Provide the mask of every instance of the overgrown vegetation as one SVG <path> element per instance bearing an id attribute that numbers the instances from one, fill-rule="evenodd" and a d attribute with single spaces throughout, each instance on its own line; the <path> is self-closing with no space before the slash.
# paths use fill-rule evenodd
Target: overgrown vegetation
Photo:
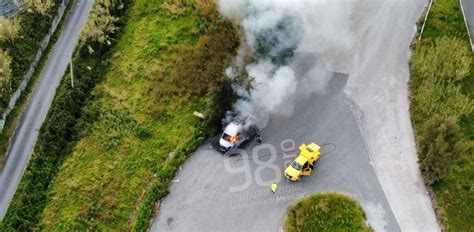
<path id="1" fill-rule="evenodd" d="M 325 231 L 329 232 L 336 231 L 372 231 L 365 221 L 365 213 L 359 203 L 352 199 L 343 195 L 334 193 L 327 193 L 325 194 L 317 194 L 304 199 L 289 207 L 284 223 L 285 231 L 290 232 L 295 232 L 299 231 L 303 232 L 310 231 Z"/>
<path id="2" fill-rule="evenodd" d="M 17 18 L 10 19 L 10 20 L 2 16 L 0 16 L 0 42 L 2 43 L 6 43 L 10 44 L 14 42 L 14 41 L 18 36 L 20 29 L 20 20 Z"/>
<path id="3" fill-rule="evenodd" d="M 90 20 L 87 21 L 81 34 L 81 41 L 85 42 L 89 41 L 96 42 L 103 44 L 105 43 L 110 44 L 110 36 L 118 29 L 116 23 L 119 19 L 116 15 L 111 14 L 111 9 L 116 9 L 118 10 L 123 9 L 124 6 L 122 0 L 99 0 L 94 6 L 90 14 Z"/>
<path id="4" fill-rule="evenodd" d="M 462 135 L 456 122 L 456 119 L 452 117 L 444 118 L 438 115 L 434 115 L 424 123 L 424 132 L 423 136 L 419 136 L 418 144 L 420 165 L 421 170 L 424 175 L 425 180 L 428 184 L 432 184 L 440 180 L 446 176 L 452 168 L 453 163 L 461 157 L 465 153 L 466 149 L 465 144 L 462 140 Z"/>
<path id="5" fill-rule="evenodd" d="M 61 0 L 52 0 L 44 1 L 26 0 L 25 4 L 32 7 L 26 7 L 22 10 L 12 19 L 0 18 L 0 48 L 8 52 L 11 59 L 11 86 L 5 94 L 3 94 L 0 100 L 0 114 L 4 111 L 7 106 L 11 92 L 16 90 L 23 79 L 31 64 L 39 48 L 44 37 L 48 32 Z M 37 2 L 36 4 L 32 2 Z"/>
<path id="6" fill-rule="evenodd" d="M 54 6 L 55 2 L 54 0 L 28 0 L 24 1 L 24 6 L 27 11 L 32 12 L 36 12 L 44 16 L 51 17 L 51 15 L 49 15 L 49 10 Z"/>
<path id="7" fill-rule="evenodd" d="M 28 7 L 31 1 L 25 1 L 26 7 L 17 16 L 12 19 L 7 19 L 0 17 L 0 49 L 8 53 L 8 58 L 10 61 L 10 69 L 3 69 L 3 73 L 9 73 L 9 75 L 3 75 L 2 80 L 0 102 L 0 115 L 3 113 L 7 106 L 12 93 L 17 90 L 19 84 L 24 78 L 28 69 L 40 46 L 40 43 L 48 30 L 58 7 L 54 5 L 45 13 L 46 5 L 42 7 L 42 12 L 40 13 L 33 8 Z M 4 158 L 19 117 L 20 112 L 25 100 L 33 81 L 30 81 L 27 86 L 28 88 L 21 95 L 17 104 L 7 118 L 5 123 L 4 128 L 0 134 L 0 164 L 3 164 Z M 58 0 L 47 0 L 51 2 L 61 2 Z M 35 70 L 35 75 L 39 74 L 38 70 Z M 43 55 L 41 62 L 45 60 Z M 13 51 L 14 55 L 8 52 Z M 34 37 L 29 37 L 33 33 Z M 42 21 L 38 22 L 41 17 Z M 51 43 L 55 38 L 54 35 Z M 49 51 L 50 47 L 45 50 Z M 53 14 L 52 16 L 47 14 Z"/>
<path id="8" fill-rule="evenodd" d="M 411 82 L 412 102 L 411 106 L 412 118 L 415 125 L 420 168 L 426 183 L 432 187 L 438 207 L 437 211 L 447 231 L 470 231 L 474 226 L 472 219 L 474 215 L 474 159 L 473 155 L 474 149 L 474 103 L 472 99 L 474 91 L 474 66 L 472 60 L 473 56 L 470 50 L 469 40 L 460 7 L 459 1 L 439 0 L 434 3 L 423 34 L 422 40 L 415 43 L 415 50 L 411 62 L 411 70 L 412 78 Z"/>
<path id="9" fill-rule="evenodd" d="M 68 78 L 63 78 L 47 117 L 40 131 L 37 144 L 28 166 L 15 194 L 7 213 L 0 225 L 0 231 L 28 231 L 41 228 L 38 222 L 46 203 L 48 190 L 51 181 L 58 171 L 65 155 L 69 153 L 76 142 L 80 137 L 80 133 L 88 126 L 87 122 L 97 116 L 88 107 L 83 107 L 88 101 L 92 101 L 93 97 L 90 93 L 95 84 L 101 79 L 109 64 L 106 58 L 110 56 L 110 47 L 97 43 L 89 43 L 84 45 L 92 46 L 97 51 L 91 55 L 87 46 L 80 47 L 74 54 L 74 61 L 75 85 L 72 89 Z M 120 14 L 123 12 L 115 9 L 114 14 Z"/>
<path id="10" fill-rule="evenodd" d="M 80 81 L 84 87 L 69 88 L 67 79 L 63 81 L 42 130 L 32 159 L 6 218 L 4 228 L 17 230 L 30 229 L 63 231 L 76 230 L 145 230 L 154 212 L 156 202 L 165 195 L 177 169 L 212 129 L 220 126 L 219 120 L 228 105 L 223 103 L 223 95 L 231 95 L 229 84 L 222 73 L 229 63 L 238 44 L 237 35 L 231 24 L 219 18 L 213 1 L 133 1 L 121 19 L 125 25 L 114 46 L 114 37 L 108 36 L 106 40 L 89 40 L 75 57 L 76 81 Z M 206 113 L 205 121 L 192 115 L 194 110 Z M 99 80 L 103 80 L 89 94 L 87 90 Z M 28 192 L 35 192 L 34 196 L 28 196 Z M 198 81 L 189 81 L 190 76 Z M 109 40 L 113 47 L 107 46 Z"/>

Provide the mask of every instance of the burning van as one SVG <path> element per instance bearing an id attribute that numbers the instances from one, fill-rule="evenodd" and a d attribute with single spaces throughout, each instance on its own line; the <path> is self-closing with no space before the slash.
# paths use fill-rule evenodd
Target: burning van
<path id="1" fill-rule="evenodd" d="M 230 123 L 226 126 L 222 135 L 219 141 L 219 151 L 225 152 L 233 148 L 237 148 L 244 142 L 253 138 L 256 134 L 258 130 L 257 127 L 252 125 L 251 121 L 248 117 L 246 120 L 235 120 Z"/>

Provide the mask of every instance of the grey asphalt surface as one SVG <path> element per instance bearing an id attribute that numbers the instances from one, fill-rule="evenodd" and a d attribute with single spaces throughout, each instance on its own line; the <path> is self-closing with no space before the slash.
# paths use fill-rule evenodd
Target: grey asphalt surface
<path id="1" fill-rule="evenodd" d="M 278 153 L 272 155 L 265 149 L 252 153 L 252 149 L 259 146 L 254 140 L 243 149 L 248 153 L 249 159 L 244 155 L 222 155 L 213 148 L 214 142 L 209 142 L 198 149 L 184 166 L 170 189 L 170 193 L 161 203 L 157 217 L 153 222 L 151 231 L 280 231 L 287 206 L 297 199 L 319 192 L 336 191 L 358 199 L 370 213 L 371 219 L 383 224 L 385 231 L 401 231 L 393 214 L 372 166 L 371 157 L 357 123 L 356 117 L 358 110 L 349 98 L 344 94 L 343 89 L 348 80 L 347 75 L 336 72 L 331 78 L 325 91 L 309 95 L 302 91 L 297 94 L 297 102 L 292 116 L 272 115 L 270 123 L 261 133 L 264 143 L 273 145 Z M 287 181 L 282 175 L 284 169 L 297 153 L 296 149 L 302 143 L 314 142 L 322 146 L 322 156 L 316 165 L 313 174 L 295 183 Z M 313 62 L 318 62 L 318 57 L 313 53 L 298 53 L 294 65 L 298 78 L 306 75 Z M 244 167 L 248 160 L 251 176 L 241 172 L 228 171 L 225 166 L 226 159 L 233 168 Z M 278 173 L 268 167 L 261 169 L 255 161 L 256 157 L 262 161 L 274 160 L 274 164 L 278 166 Z M 244 190 L 235 192 L 231 189 L 244 184 L 250 176 L 250 184 Z M 270 192 L 270 186 L 273 181 L 279 179 L 276 195 Z M 293 143 L 281 143 L 286 140 L 293 140 L 295 148 L 293 151 L 285 152 Z M 268 183 L 261 183 L 257 180 L 261 175 L 261 181 Z M 301 85 L 299 89 L 305 89 Z"/>
<path id="2" fill-rule="evenodd" d="M 15 5 L 12 0 L 0 0 L 0 16 L 3 16 L 9 18 L 13 17 L 18 11 L 18 6 Z"/>
<path id="3" fill-rule="evenodd" d="M 64 25 L 63 31 L 53 49 L 49 59 L 38 82 L 33 91 L 31 99 L 21 117 L 10 147 L 0 178 L 0 219 L 3 218 L 28 162 L 37 138 L 39 130 L 47 114 L 54 97 L 57 88 L 64 74 L 71 56 L 79 39 L 79 35 L 87 19 L 95 1 L 91 0 L 78 0 L 71 10 L 68 18 Z"/>
<path id="4" fill-rule="evenodd" d="M 471 37 L 474 35 L 474 1 L 472 0 L 461 0 L 462 7 L 464 14 L 466 20 L 468 25 Z"/>
<path id="5" fill-rule="evenodd" d="M 303 5 L 301 11 L 307 24 L 305 37 L 298 50 L 302 56 L 296 59 L 300 62 L 295 69 L 299 77 L 304 74 L 304 69 L 318 58 L 304 54 L 321 54 L 329 70 L 349 74 L 348 78 L 340 74 L 334 75 L 325 94 L 297 96 L 298 102 L 292 117 L 273 116 L 270 124 L 262 133 L 263 140 L 278 147 L 283 139 L 294 139 L 296 146 L 304 142 L 325 144 L 322 149 L 323 153 L 329 152 L 319 161 L 312 176 L 306 178 L 300 183 L 290 184 L 283 180 L 279 185 L 278 193 L 271 195 L 269 186 L 260 186 L 256 181 L 257 166 L 254 161 L 250 161 L 251 185 L 242 192 L 230 192 L 230 188 L 244 183 L 245 176 L 242 172 L 230 173 L 225 169 L 224 162 L 227 158 L 215 152 L 209 144 L 202 146 L 183 167 L 170 189 L 170 194 L 163 200 L 152 225 L 152 231 L 280 231 L 287 206 L 296 199 L 317 192 L 338 191 L 358 199 L 366 213 L 368 223 L 377 231 L 440 231 L 433 208 L 418 167 L 414 134 L 410 118 L 408 94 L 410 44 L 416 32 L 416 23 L 428 2 L 424 0 L 391 0 L 387 1 L 369 0 L 345 0 Z M 289 156 L 278 153 L 275 162 L 282 173 Z M 265 181 L 276 178 L 271 169 L 265 168 L 261 175 Z M 241 164 L 238 157 L 232 157 L 234 165 Z M 319 84 L 309 84 L 313 88 L 319 88 Z M 252 143 L 245 149 L 249 150 L 256 144 Z"/>

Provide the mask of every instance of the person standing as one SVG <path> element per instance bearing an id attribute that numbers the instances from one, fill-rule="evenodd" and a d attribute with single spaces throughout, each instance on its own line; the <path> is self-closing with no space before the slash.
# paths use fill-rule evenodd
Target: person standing
<path id="1" fill-rule="evenodd" d="M 262 139 L 259 133 L 258 135 L 257 133 L 256 138 L 259 144 L 262 144 Z"/>
<path id="2" fill-rule="evenodd" d="M 274 182 L 271 186 L 271 190 L 273 194 L 275 193 L 277 188 L 277 184 Z"/>

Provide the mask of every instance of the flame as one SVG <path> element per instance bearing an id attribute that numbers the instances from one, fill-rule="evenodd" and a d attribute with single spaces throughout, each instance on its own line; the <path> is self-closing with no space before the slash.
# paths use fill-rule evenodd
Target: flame
<path id="1" fill-rule="evenodd" d="M 234 143 L 238 140 L 240 136 L 238 135 L 234 136 L 231 136 L 229 140 L 231 143 Z"/>

